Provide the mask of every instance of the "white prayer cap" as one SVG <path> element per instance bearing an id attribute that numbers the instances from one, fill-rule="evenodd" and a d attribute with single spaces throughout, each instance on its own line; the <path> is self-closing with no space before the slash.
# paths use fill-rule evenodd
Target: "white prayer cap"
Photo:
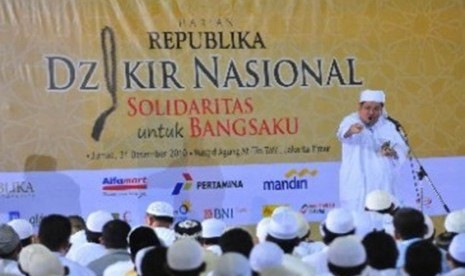
<path id="1" fill-rule="evenodd" d="M 448 214 L 446 217 L 444 225 L 447 232 L 461 233 L 465 233 L 465 210 L 457 210 Z"/>
<path id="2" fill-rule="evenodd" d="M 423 238 L 426 239 L 432 238 L 435 232 L 435 228 L 432 220 L 431 217 L 424 213 L 423 212 L 426 228 L 427 226 L 427 231 L 424 236 Z"/>
<path id="3" fill-rule="evenodd" d="M 26 239 L 30 237 L 34 234 L 32 224 L 28 221 L 24 219 L 15 219 L 7 223 L 15 230 L 21 240 Z"/>
<path id="4" fill-rule="evenodd" d="M 328 254 L 328 262 L 336 266 L 341 267 L 354 267 L 362 265 L 366 262 L 366 252 L 364 247 L 359 238 L 355 236 L 351 235 L 337 238 L 329 245 Z"/>
<path id="5" fill-rule="evenodd" d="M 464 263 L 465 263 L 465 233 L 462 233 L 455 235 L 448 249 L 449 254 L 457 261 Z"/>
<path id="6" fill-rule="evenodd" d="M 365 237 L 369 233 L 375 231 L 380 231 L 384 230 L 383 220 L 383 215 L 379 213 L 366 211 L 361 211 L 359 212 L 353 211 L 352 214 L 356 231 L 355 230 L 355 234 L 361 238 Z"/>
<path id="7" fill-rule="evenodd" d="M 108 212 L 103 210 L 99 210 L 93 212 L 88 215 L 86 222 L 86 229 L 92 232 L 101 233 L 103 232 L 103 226 L 108 222 L 114 219 L 112 215 Z"/>
<path id="8" fill-rule="evenodd" d="M 12 227 L 6 224 L 0 224 L 0 255 L 9 254 L 13 252 L 17 247 L 20 244 L 20 240 L 19 236 Z"/>
<path id="9" fill-rule="evenodd" d="M 162 201 L 155 201 L 150 204 L 147 208 L 146 212 L 151 215 L 157 216 L 174 217 L 174 211 L 172 205 L 166 202 Z"/>
<path id="10" fill-rule="evenodd" d="M 385 210 L 389 208 L 390 208 L 393 203 L 391 195 L 387 192 L 383 190 L 373 190 L 367 194 L 365 201 L 365 207 L 369 210 L 374 211 L 378 211 Z"/>
<path id="11" fill-rule="evenodd" d="M 385 101 L 385 95 L 383 91 L 379 90 L 371 90 L 367 89 L 367 90 L 362 91 L 360 95 L 360 99 L 359 102 L 373 102 L 384 103 Z"/>
<path id="12" fill-rule="evenodd" d="M 174 270 L 179 271 L 183 271 L 194 270 L 198 268 L 202 265 L 204 257 L 204 252 L 200 244 L 195 239 L 189 238 L 176 240 L 168 249 L 167 254 L 167 262 L 169 267 Z"/>
<path id="13" fill-rule="evenodd" d="M 25 247 L 21 250 L 18 258 L 18 262 L 22 270 L 27 273 L 31 276 L 64 276 L 65 270 L 57 256 L 52 253 L 49 249 L 44 246 L 40 244 L 32 244 Z"/>
<path id="14" fill-rule="evenodd" d="M 300 212 L 295 212 L 297 218 L 298 224 L 298 232 L 297 234 L 299 238 L 303 238 L 304 237 L 309 233 L 310 227 L 304 215 Z"/>
<path id="15" fill-rule="evenodd" d="M 251 251 L 249 259 L 250 259 L 250 263 L 253 270 L 257 272 L 260 272 L 265 269 L 275 267 L 282 265 L 284 253 L 282 249 L 276 244 L 271 242 L 266 241 L 255 245 Z"/>
<path id="16" fill-rule="evenodd" d="M 202 226 L 200 222 L 196 220 L 190 219 L 185 219 L 187 220 L 180 221 L 175 224 L 174 229 L 175 235 L 175 239 L 188 238 L 198 238 L 201 236 L 202 232 Z"/>
<path id="17" fill-rule="evenodd" d="M 202 238 L 216 238 L 221 236 L 225 230 L 226 229 L 226 225 L 224 221 L 218 219 L 212 218 L 204 220 L 203 220 L 201 224 L 202 226 L 202 235 L 201 233 Z"/>
<path id="18" fill-rule="evenodd" d="M 285 211 L 295 211 L 292 208 L 292 207 L 285 205 L 281 205 L 283 206 L 278 206 L 278 207 L 274 209 L 271 216 L 272 216 L 278 213 Z"/>
<path id="19" fill-rule="evenodd" d="M 255 234 L 258 239 L 259 242 L 264 242 L 268 233 L 268 229 L 271 219 L 270 217 L 264 217 L 266 218 L 262 218 L 258 223 L 256 227 L 256 232 Z"/>
<path id="20" fill-rule="evenodd" d="M 234 252 L 227 252 L 219 257 L 218 262 L 217 260 L 216 266 L 212 274 L 214 276 L 232 276 L 230 275 L 239 276 L 251 276 L 252 272 L 251 267 L 248 260 L 244 255 Z"/>
<path id="21" fill-rule="evenodd" d="M 354 230 L 355 229 L 354 220 L 351 212 L 345 209 L 341 208 L 334 208 L 328 212 L 326 220 L 324 222 L 325 227 L 331 232 L 337 234 L 344 234 Z"/>
<path id="22" fill-rule="evenodd" d="M 298 224 L 297 217 L 294 211 L 290 210 L 285 210 L 272 215 L 270 223 L 268 229 L 268 234 L 273 237 L 278 239 L 287 240 L 293 239 L 297 237 L 298 229 Z"/>

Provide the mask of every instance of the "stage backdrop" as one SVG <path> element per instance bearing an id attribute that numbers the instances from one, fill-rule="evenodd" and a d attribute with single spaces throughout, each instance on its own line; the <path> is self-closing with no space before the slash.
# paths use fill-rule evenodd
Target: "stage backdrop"
<path id="1" fill-rule="evenodd" d="M 141 223 L 145 208 L 152 200 L 165 200 L 174 204 L 178 219 L 216 217 L 225 219 L 229 223 L 252 224 L 279 204 L 287 204 L 301 210 L 311 220 L 319 220 L 332 208 L 338 205 L 338 174 L 341 148 L 334 134 L 342 117 L 356 110 L 359 92 L 365 88 L 382 89 L 387 93 L 387 111 L 404 126 L 414 153 L 424 165 L 429 177 L 422 181 L 415 176 L 419 165 L 415 159 L 404 167 L 401 202 L 425 208 L 431 214 L 444 214 L 444 203 L 452 209 L 465 207 L 458 197 L 463 191 L 465 144 L 465 93 L 465 9 L 463 1 L 444 0 L 383 1 L 379 0 L 311 1 L 296 0 L 282 1 L 161 1 L 141 0 L 125 1 L 1 0 L 0 5 L 0 210 L 3 221 L 22 216 L 37 224 L 44 215 L 54 212 L 85 215 L 96 209 L 106 209 L 134 224 Z"/>

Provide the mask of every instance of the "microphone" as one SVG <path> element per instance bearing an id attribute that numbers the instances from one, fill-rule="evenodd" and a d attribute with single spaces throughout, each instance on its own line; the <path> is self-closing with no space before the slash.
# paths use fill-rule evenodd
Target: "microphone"
<path id="1" fill-rule="evenodd" d="M 403 129 L 402 124 L 401 126 L 400 122 L 393 118 L 389 116 L 388 116 L 385 118 L 394 124 L 396 129 L 398 132 L 403 138 L 407 145 L 409 145 L 408 139 L 406 134 Z"/>
<path id="2" fill-rule="evenodd" d="M 393 123 L 398 131 L 400 131 L 402 128 L 402 124 L 401 126 L 400 122 L 389 116 L 386 117 L 386 118 Z"/>

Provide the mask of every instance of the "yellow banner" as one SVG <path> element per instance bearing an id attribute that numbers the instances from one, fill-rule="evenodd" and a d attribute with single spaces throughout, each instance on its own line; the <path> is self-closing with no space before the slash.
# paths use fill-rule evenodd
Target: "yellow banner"
<path id="1" fill-rule="evenodd" d="M 122 1 L 34 1 L 2 0 L 0 4 L 0 89 L 0 166 L 3 171 L 151 167 L 325 161 L 340 160 L 340 146 L 335 137 L 336 129 L 343 115 L 356 110 L 359 92 L 364 88 L 381 89 L 387 93 L 387 111 L 404 125 L 412 147 L 419 156 L 453 156 L 465 154 L 464 90 L 465 86 L 465 9 L 461 1 L 383 1 L 379 0 L 321 1 L 290 0 L 286 1 L 154 1 L 148 0 Z"/>

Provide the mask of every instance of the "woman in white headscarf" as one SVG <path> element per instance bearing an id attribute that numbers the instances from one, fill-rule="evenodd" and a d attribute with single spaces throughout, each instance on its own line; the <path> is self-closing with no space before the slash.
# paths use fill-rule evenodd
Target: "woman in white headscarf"
<path id="1" fill-rule="evenodd" d="M 341 207 L 357 211 L 363 210 L 366 196 L 371 190 L 385 190 L 397 199 L 397 194 L 395 185 L 401 166 L 406 159 L 409 151 L 404 139 L 398 131 L 395 124 L 389 120 L 384 109 L 385 95 L 383 91 L 377 90 L 365 90 L 360 93 L 359 110 L 350 114 L 343 119 L 337 132 L 337 136 L 342 144 L 342 159 L 340 171 L 340 203 Z"/>

